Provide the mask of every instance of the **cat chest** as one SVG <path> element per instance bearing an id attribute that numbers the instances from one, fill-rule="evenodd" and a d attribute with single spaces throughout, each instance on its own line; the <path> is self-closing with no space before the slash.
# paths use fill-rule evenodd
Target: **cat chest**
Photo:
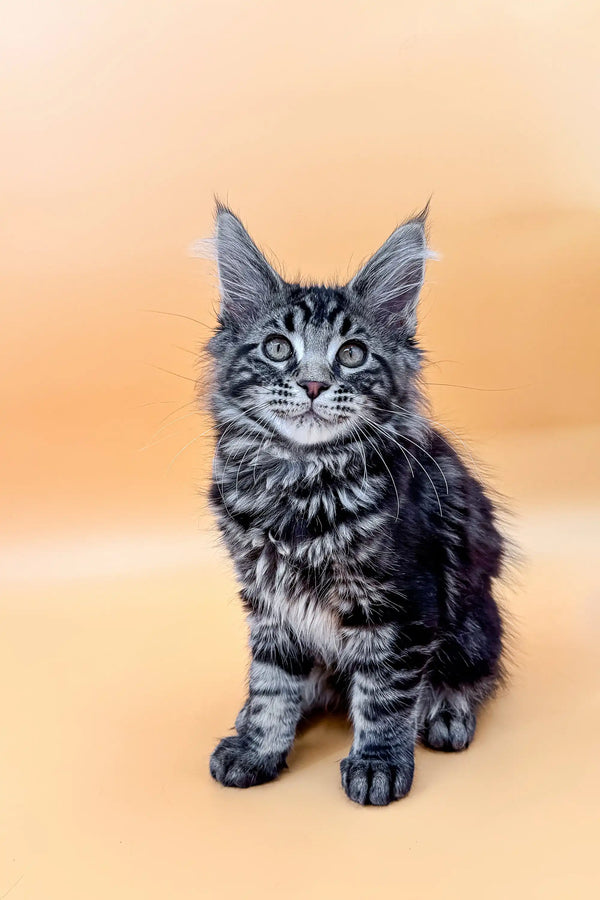
<path id="1" fill-rule="evenodd" d="M 379 603 L 381 579 L 373 576 L 374 560 L 382 560 L 387 531 L 386 511 L 372 504 L 372 497 L 362 496 L 360 506 L 355 508 L 356 495 L 340 488 L 342 501 L 334 502 L 337 493 L 310 492 L 307 501 L 309 508 L 298 509 L 299 497 L 289 493 L 270 494 L 259 489 L 252 498 L 241 489 L 218 508 L 221 528 L 228 544 L 244 594 L 253 609 L 260 612 L 276 629 L 279 625 L 292 634 L 306 649 L 325 660 L 339 661 L 343 646 L 348 644 L 350 634 L 345 623 L 349 620 L 371 620 L 370 610 Z"/>
<path id="2" fill-rule="evenodd" d="M 293 635 L 305 649 L 326 661 L 339 663 L 356 639 L 357 629 L 346 624 L 359 609 L 368 618 L 370 608 L 378 598 L 378 587 L 345 564 L 343 558 L 332 559 L 317 566 L 302 565 L 292 553 L 282 552 L 281 548 L 270 541 L 262 549 L 246 579 L 245 591 L 255 607 L 275 628 L 282 627 Z"/>

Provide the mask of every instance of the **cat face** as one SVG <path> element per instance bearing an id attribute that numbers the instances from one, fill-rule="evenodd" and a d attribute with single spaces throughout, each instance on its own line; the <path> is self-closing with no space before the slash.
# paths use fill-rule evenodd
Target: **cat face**
<path id="1" fill-rule="evenodd" d="M 219 327 L 209 346 L 215 360 L 217 410 L 226 410 L 231 421 L 236 411 L 295 446 L 324 444 L 361 436 L 396 410 L 415 377 L 420 357 L 414 339 L 416 308 L 426 256 L 423 216 L 399 227 L 349 284 L 342 287 L 288 285 L 268 264 L 235 215 L 219 207 L 217 221 L 217 255 L 221 294 Z"/>

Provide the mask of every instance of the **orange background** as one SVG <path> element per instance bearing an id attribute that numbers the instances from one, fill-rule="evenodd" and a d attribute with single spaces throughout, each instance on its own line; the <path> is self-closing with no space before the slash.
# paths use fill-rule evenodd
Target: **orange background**
<path id="1" fill-rule="evenodd" d="M 91 897 L 305 896 L 480 896 L 481 878 L 493 872 L 486 896 L 582 896 L 589 891 L 598 800 L 599 681 L 594 656 L 600 594 L 596 557 L 600 527 L 599 229 L 598 4 L 591 2 L 304 2 L 38 2 L 6 6 L 0 38 L 2 167 L 0 398 L 4 439 L 0 448 L 3 506 L 0 563 L 3 647 L 0 670 L 7 730 L 0 772 L 4 792 L 0 884 L 14 899 Z M 384 812 L 356 810 L 341 795 L 336 764 L 350 738 L 343 724 L 326 724 L 304 738 L 282 782 L 245 793 L 225 792 L 207 778 L 207 754 L 231 723 L 243 690 L 244 630 L 229 566 L 217 549 L 195 487 L 206 482 L 211 450 L 208 422 L 192 406 L 197 353 L 214 321 L 215 279 L 210 263 L 189 258 L 188 247 L 212 229 L 213 192 L 229 202 L 288 275 L 346 279 L 398 222 L 432 196 L 430 242 L 443 258 L 429 265 L 420 328 L 432 364 L 425 370 L 436 417 L 462 435 L 518 514 L 513 528 L 528 561 L 507 599 L 516 621 L 514 685 L 485 716 L 479 738 L 469 753 L 449 760 L 422 751 L 412 797 Z"/>

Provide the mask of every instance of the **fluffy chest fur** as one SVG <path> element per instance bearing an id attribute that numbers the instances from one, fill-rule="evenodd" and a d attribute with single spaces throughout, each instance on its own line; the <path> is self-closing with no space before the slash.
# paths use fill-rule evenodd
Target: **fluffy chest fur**
<path id="1" fill-rule="evenodd" d="M 358 639 L 355 624 L 372 621 L 386 602 L 386 590 L 394 568 L 390 534 L 395 511 L 385 501 L 390 488 L 389 478 L 364 455 L 364 450 L 352 446 L 301 458 L 283 453 L 280 446 L 272 451 L 257 442 L 240 442 L 234 437 L 220 445 L 215 458 L 215 477 L 211 496 L 224 536 L 233 557 L 247 605 L 272 620 L 273 625 L 289 629 L 306 648 L 326 660 L 339 661 Z"/>
<path id="2" fill-rule="evenodd" d="M 211 407 L 218 437 L 211 500 L 240 581 L 250 628 L 249 696 L 236 721 L 237 734 L 223 739 L 211 758 L 211 773 L 223 784 L 245 787 L 272 779 L 281 770 L 303 714 L 335 704 L 349 710 L 354 726 L 353 748 L 341 765 L 344 790 L 356 802 L 382 805 L 408 792 L 412 779 L 416 737 L 439 749 L 464 749 L 473 737 L 476 708 L 498 681 L 502 627 L 490 586 L 501 568 L 503 545 L 488 497 L 458 455 L 425 416 L 419 389 L 421 354 L 416 340 L 417 306 L 427 254 L 424 212 L 398 228 L 345 286 L 288 284 L 267 262 L 236 217 L 220 207 L 216 237 L 221 303 L 218 326 L 208 346 L 215 365 Z"/>

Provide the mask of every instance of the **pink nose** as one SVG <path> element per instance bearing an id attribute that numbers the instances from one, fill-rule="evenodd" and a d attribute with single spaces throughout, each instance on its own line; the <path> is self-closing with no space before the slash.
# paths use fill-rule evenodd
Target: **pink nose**
<path id="1" fill-rule="evenodd" d="M 305 390 L 309 398 L 312 400 L 316 399 L 322 391 L 326 390 L 330 385 L 327 383 L 316 381 L 304 381 L 299 383 Z"/>

